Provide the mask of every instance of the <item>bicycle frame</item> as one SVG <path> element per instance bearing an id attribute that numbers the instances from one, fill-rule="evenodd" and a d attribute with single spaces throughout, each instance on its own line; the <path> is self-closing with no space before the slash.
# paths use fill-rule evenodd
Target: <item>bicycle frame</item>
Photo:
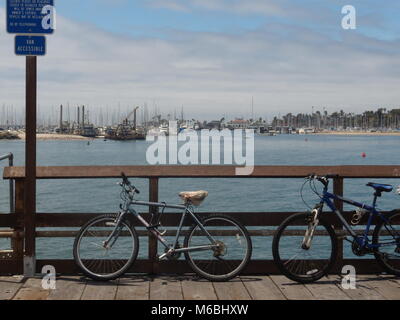
<path id="1" fill-rule="evenodd" d="M 374 217 L 378 217 L 386 222 L 388 222 L 386 218 L 383 214 L 376 210 L 376 205 L 377 195 L 374 196 L 374 200 L 372 206 L 357 202 L 347 198 L 331 193 L 327 191 L 327 187 L 325 187 L 321 199 L 320 205 L 326 204 L 336 215 L 340 220 L 345 228 L 351 235 L 359 244 L 361 246 L 370 249 L 379 248 L 384 244 L 376 244 L 376 245 L 368 243 L 368 236 L 372 223 Z M 356 207 L 366 210 L 369 214 L 368 220 L 365 231 L 361 238 L 357 235 L 338 209 L 336 207 L 333 200 L 338 200 Z"/>
<path id="2" fill-rule="evenodd" d="M 115 233 L 120 223 L 124 218 L 126 214 L 133 214 L 149 232 L 153 234 L 157 239 L 168 251 L 158 258 L 161 259 L 172 253 L 176 253 L 207 250 L 218 247 L 218 245 L 214 239 L 204 227 L 193 211 L 186 205 L 169 205 L 165 203 L 132 200 L 125 204 L 125 208 L 121 213 L 117 222 L 116 223 L 116 227 L 114 231 L 106 242 L 107 244 L 115 234 Z M 174 242 L 170 243 L 163 237 L 161 232 L 156 228 L 148 223 L 133 207 L 134 205 L 139 206 L 144 206 L 162 208 L 182 209 L 182 215 L 175 238 Z M 208 245 L 185 248 L 178 248 L 179 237 L 180 237 L 184 221 L 187 215 L 189 215 L 205 234 L 212 244 Z M 158 224 L 161 217 L 159 215 L 156 224 Z"/>

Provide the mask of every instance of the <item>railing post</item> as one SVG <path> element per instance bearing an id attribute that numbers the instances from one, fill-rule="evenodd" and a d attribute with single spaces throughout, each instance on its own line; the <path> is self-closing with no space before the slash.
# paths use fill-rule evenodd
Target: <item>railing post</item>
<path id="1" fill-rule="evenodd" d="M 157 273 L 158 269 L 158 256 L 157 258 L 158 250 L 158 243 L 157 238 L 153 235 L 149 233 L 148 258 L 151 264 L 151 273 L 153 274 Z M 158 202 L 159 194 L 159 184 L 158 186 L 159 178 L 149 178 L 149 202 Z M 149 210 L 150 214 L 157 215 L 158 213 L 158 207 L 150 207 Z"/>
<path id="2" fill-rule="evenodd" d="M 12 238 L 11 245 L 13 252 L 14 259 L 18 260 L 20 263 L 21 272 L 23 268 L 24 244 L 24 238 L 22 234 L 24 230 L 23 225 L 24 227 L 24 202 L 25 184 L 24 180 L 16 180 L 15 187 L 15 199 L 13 199 L 14 203 L 16 222 L 15 230 L 17 234 L 17 238 Z"/>
<path id="3" fill-rule="evenodd" d="M 37 118 L 37 56 L 26 57 L 26 130 L 25 153 L 25 224 L 25 243 L 24 266 L 24 276 L 33 276 L 36 271 L 36 242 L 35 244 L 36 218 L 36 140 Z"/>
<path id="4" fill-rule="evenodd" d="M 13 179 L 9 179 L 9 197 L 10 209 L 10 213 L 14 213 L 15 212 L 14 197 L 14 181 Z M 3 156 L 0 156 L 0 161 L 7 159 L 8 159 L 9 163 L 9 167 L 13 167 L 14 163 L 14 157 L 13 153 L 9 153 Z"/>
<path id="5" fill-rule="evenodd" d="M 343 196 L 344 192 L 344 179 L 340 177 L 336 178 L 334 178 L 333 189 L 334 194 L 341 196 Z M 344 241 L 341 237 L 338 242 L 338 254 L 337 258 L 336 267 L 337 268 L 340 273 L 343 266 L 343 255 L 344 257 L 343 249 L 343 245 Z M 342 232 L 343 230 L 343 226 L 342 224 L 339 220 L 338 222 L 334 224 L 335 231 L 338 232 Z M 338 210 L 342 212 L 343 210 L 343 202 L 338 200 L 335 200 L 335 205 Z"/>

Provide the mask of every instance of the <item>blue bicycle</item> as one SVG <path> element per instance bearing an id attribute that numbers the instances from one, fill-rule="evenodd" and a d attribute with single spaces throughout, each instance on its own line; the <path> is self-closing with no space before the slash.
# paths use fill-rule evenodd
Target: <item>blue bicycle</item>
<path id="1" fill-rule="evenodd" d="M 374 255 L 379 264 L 389 273 L 400 276 L 400 210 L 395 210 L 385 214 L 377 211 L 377 199 L 382 196 L 382 192 L 390 192 L 394 189 L 392 185 L 373 183 L 366 184 L 374 189 L 374 196 L 372 205 L 368 205 L 357 202 L 332 193 L 328 192 L 329 179 L 337 176 L 331 175 L 323 176 L 309 175 L 301 189 L 301 196 L 304 187 L 308 182 L 312 191 L 320 198 L 320 202 L 309 212 L 295 214 L 286 219 L 279 227 L 273 238 L 273 255 L 275 263 L 281 272 L 290 279 L 302 283 L 314 282 L 326 275 L 334 265 L 337 258 L 338 248 L 338 236 L 323 210 L 325 205 L 337 216 L 347 232 L 344 236 L 345 240 L 351 242 L 353 253 L 358 256 L 363 256 L 369 254 Z M 335 207 L 334 200 L 338 200 L 358 208 L 353 215 L 350 224 L 346 221 L 341 212 Z M 365 230 L 356 227 L 365 215 L 369 215 Z M 323 185 L 322 195 L 317 189 L 315 181 L 320 181 Z M 376 226 L 371 234 L 370 230 L 374 222 Z"/>

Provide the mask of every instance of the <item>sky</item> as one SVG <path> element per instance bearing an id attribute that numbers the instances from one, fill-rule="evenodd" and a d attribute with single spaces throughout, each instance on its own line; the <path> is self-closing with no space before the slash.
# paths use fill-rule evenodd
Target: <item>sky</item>
<path id="1" fill-rule="evenodd" d="M 124 111 L 145 104 L 165 115 L 183 107 L 186 118 L 216 119 L 252 116 L 252 98 L 255 116 L 266 117 L 288 113 L 311 112 L 312 108 L 333 112 L 342 109 L 346 112 L 359 112 L 380 107 L 393 108 L 399 107 L 400 63 L 400 1 L 386 0 L 382 4 L 374 0 L 301 0 L 56 0 L 57 16 L 57 28 L 53 35 L 47 36 L 47 55 L 38 59 L 38 102 L 41 113 L 61 104 L 86 105 L 92 110 L 107 109 L 111 112 L 120 106 Z M 24 103 L 24 58 L 14 56 L 14 36 L 5 32 L 5 0 L 0 0 L 0 105 L 12 105 L 22 110 Z M 356 30 L 343 30 L 341 9 L 345 4 L 356 8 L 357 26 Z"/>

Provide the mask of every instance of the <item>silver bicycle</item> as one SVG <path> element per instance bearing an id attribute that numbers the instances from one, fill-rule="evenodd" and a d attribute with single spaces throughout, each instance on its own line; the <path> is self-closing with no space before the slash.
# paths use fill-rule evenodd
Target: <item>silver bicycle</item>
<path id="1" fill-rule="evenodd" d="M 179 260 L 183 252 L 186 260 L 196 274 L 211 281 L 226 281 L 235 277 L 245 268 L 250 259 L 252 251 L 251 239 L 246 228 L 237 220 L 225 215 L 213 214 L 206 217 L 201 217 L 195 213 L 193 207 L 201 204 L 209 193 L 205 191 L 189 192 L 183 192 L 179 194 L 185 203 L 181 205 L 168 205 L 163 202 L 151 202 L 135 200 L 134 196 L 140 193 L 138 189 L 132 185 L 123 172 L 120 186 L 122 187 L 121 198 L 124 202 L 120 205 L 121 211 L 117 214 L 107 214 L 94 218 L 83 226 L 77 235 L 74 244 L 73 252 L 75 261 L 84 274 L 95 280 L 113 280 L 126 273 L 137 259 L 139 246 L 139 237 L 133 225 L 133 218 L 136 217 L 143 226 L 158 239 L 165 251 L 158 259 Z M 160 221 L 165 208 L 170 208 L 182 210 L 182 216 L 175 235 L 171 230 L 160 230 L 161 226 Z M 143 206 L 162 208 L 161 213 L 153 216 L 149 223 L 132 207 Z M 192 218 L 193 224 L 188 230 L 184 230 L 184 222 L 187 217 Z M 175 238 L 172 242 L 167 240 L 164 236 L 171 236 Z M 179 241 L 182 235 L 184 237 L 183 246 Z"/>

